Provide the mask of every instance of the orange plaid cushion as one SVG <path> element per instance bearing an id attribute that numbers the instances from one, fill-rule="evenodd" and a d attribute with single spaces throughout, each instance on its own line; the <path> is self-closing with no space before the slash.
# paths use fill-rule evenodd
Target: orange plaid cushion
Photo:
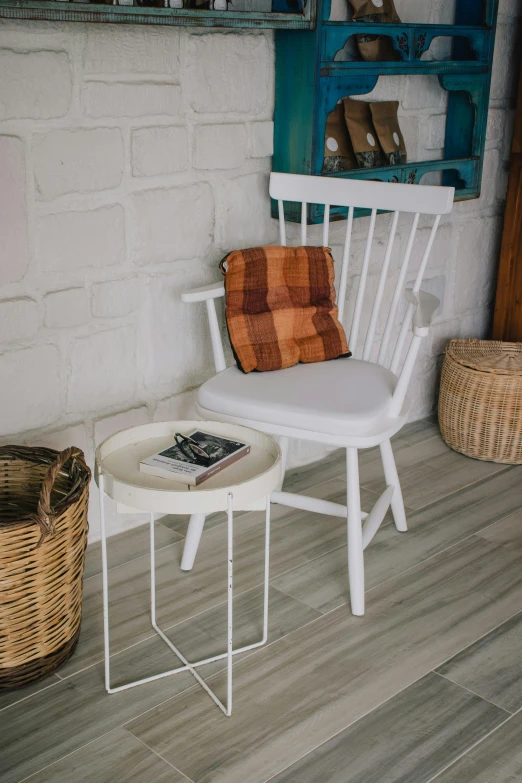
<path id="1" fill-rule="evenodd" d="M 267 246 L 232 252 L 222 262 L 227 268 L 225 280 L 227 325 L 233 350 L 238 366 L 243 372 L 276 370 L 292 366 L 300 362 L 313 363 L 350 355 L 344 330 L 338 319 L 334 286 L 334 264 L 330 249 L 321 247 L 297 247 Z"/>

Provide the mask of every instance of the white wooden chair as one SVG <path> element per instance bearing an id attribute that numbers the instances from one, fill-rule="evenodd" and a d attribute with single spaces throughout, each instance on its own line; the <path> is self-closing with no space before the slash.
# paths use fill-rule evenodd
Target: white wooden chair
<path id="1" fill-rule="evenodd" d="M 290 437 L 347 448 L 347 506 L 282 491 L 272 494 L 272 502 L 347 519 L 349 584 L 352 613 L 364 615 L 364 566 L 363 551 L 377 531 L 390 505 L 397 530 L 407 531 L 404 505 L 390 439 L 407 422 L 409 406 L 406 394 L 421 340 L 428 335 L 431 319 L 439 304 L 438 298 L 419 290 L 442 215 L 452 212 L 454 188 L 385 183 L 272 173 L 270 181 L 270 196 L 279 203 L 280 243 L 286 245 L 283 201 L 302 202 L 301 245 L 307 244 L 307 203 L 326 205 L 321 244 L 328 246 L 330 205 L 349 207 L 338 293 L 339 317 L 342 323 L 347 289 L 354 208 L 360 207 L 372 210 L 351 326 L 346 331 L 353 358 L 314 364 L 301 364 L 280 371 L 244 374 L 235 366 L 227 368 L 214 301 L 225 293 L 222 282 L 190 291 L 182 295 L 183 302 L 205 302 L 209 320 L 216 375 L 200 387 L 196 409 L 201 418 L 243 424 L 278 436 L 285 461 Z M 361 335 L 361 321 L 378 210 L 393 211 L 389 236 L 366 336 Z M 361 513 L 358 459 L 358 450 L 379 445 L 387 487 L 368 514 Z M 413 216 L 408 240 L 389 308 L 376 362 L 370 360 L 386 286 L 400 212 Z M 431 232 L 421 260 L 412 290 L 405 290 L 406 277 L 421 214 L 434 216 Z M 182 562 L 183 570 L 192 569 L 205 519 L 204 515 L 193 515 L 190 520 Z M 397 324 L 400 301 L 405 294 L 408 303 L 402 325 Z M 406 343 L 410 328 L 414 334 L 408 347 Z"/>

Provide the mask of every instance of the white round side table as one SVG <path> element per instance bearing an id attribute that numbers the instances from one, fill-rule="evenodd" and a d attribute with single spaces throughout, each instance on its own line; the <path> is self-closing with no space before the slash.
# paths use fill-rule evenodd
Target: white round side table
<path id="1" fill-rule="evenodd" d="M 108 693 L 114 693 L 184 671 L 189 671 L 228 717 L 232 713 L 232 665 L 233 655 L 265 644 L 267 639 L 270 530 L 270 494 L 282 481 L 282 461 L 278 444 L 268 435 L 246 427 L 210 421 L 175 421 L 148 424 L 131 428 L 112 435 L 99 446 L 96 453 L 96 479 L 100 493 L 104 630 L 105 686 Z M 227 511 L 227 647 L 225 653 L 190 663 L 156 624 L 154 514 L 208 514 L 219 511 Z M 105 493 L 116 501 L 120 512 L 146 511 L 150 513 L 151 615 L 152 627 L 184 664 L 165 672 L 112 688 L 110 684 L 109 623 L 107 556 L 104 501 Z M 232 649 L 233 609 L 233 511 L 266 509 L 263 638 L 259 641 L 239 649 Z M 139 464 L 142 459 L 173 445 L 175 433 L 188 434 L 196 429 L 250 444 L 250 453 L 196 487 L 186 485 L 140 472 Z M 225 706 L 195 669 L 223 658 L 227 658 L 227 698 Z"/>

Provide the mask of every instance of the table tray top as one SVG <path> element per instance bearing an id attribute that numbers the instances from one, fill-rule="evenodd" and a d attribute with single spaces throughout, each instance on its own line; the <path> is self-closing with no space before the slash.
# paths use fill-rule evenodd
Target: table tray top
<path id="1" fill-rule="evenodd" d="M 280 449 L 275 440 L 267 434 L 239 425 L 210 421 L 186 421 L 182 420 L 147 424 L 124 430 L 110 436 L 98 448 L 96 454 L 96 480 L 99 485 L 99 472 L 103 474 L 105 492 L 119 503 L 132 509 L 169 514 L 211 513 L 226 510 L 229 492 L 233 494 L 233 506 L 235 510 L 246 510 L 265 507 L 265 499 L 280 483 L 282 476 L 282 462 Z M 196 487 L 140 472 L 139 464 L 142 459 L 172 445 L 175 433 L 188 434 L 197 429 L 250 444 L 251 450 L 249 454 L 216 474 Z"/>

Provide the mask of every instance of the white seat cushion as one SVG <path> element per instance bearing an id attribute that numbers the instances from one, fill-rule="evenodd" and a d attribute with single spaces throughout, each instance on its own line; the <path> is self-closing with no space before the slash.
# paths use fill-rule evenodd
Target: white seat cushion
<path id="1" fill-rule="evenodd" d="M 201 407 L 209 411 L 268 424 L 278 424 L 305 430 L 330 434 L 348 434 L 374 422 L 387 412 L 398 378 L 387 369 L 375 364 L 350 358 L 336 360 L 312 364 L 299 364 L 290 368 L 269 372 L 244 374 L 234 366 L 227 369 L 203 384 L 199 391 L 198 402 Z"/>

